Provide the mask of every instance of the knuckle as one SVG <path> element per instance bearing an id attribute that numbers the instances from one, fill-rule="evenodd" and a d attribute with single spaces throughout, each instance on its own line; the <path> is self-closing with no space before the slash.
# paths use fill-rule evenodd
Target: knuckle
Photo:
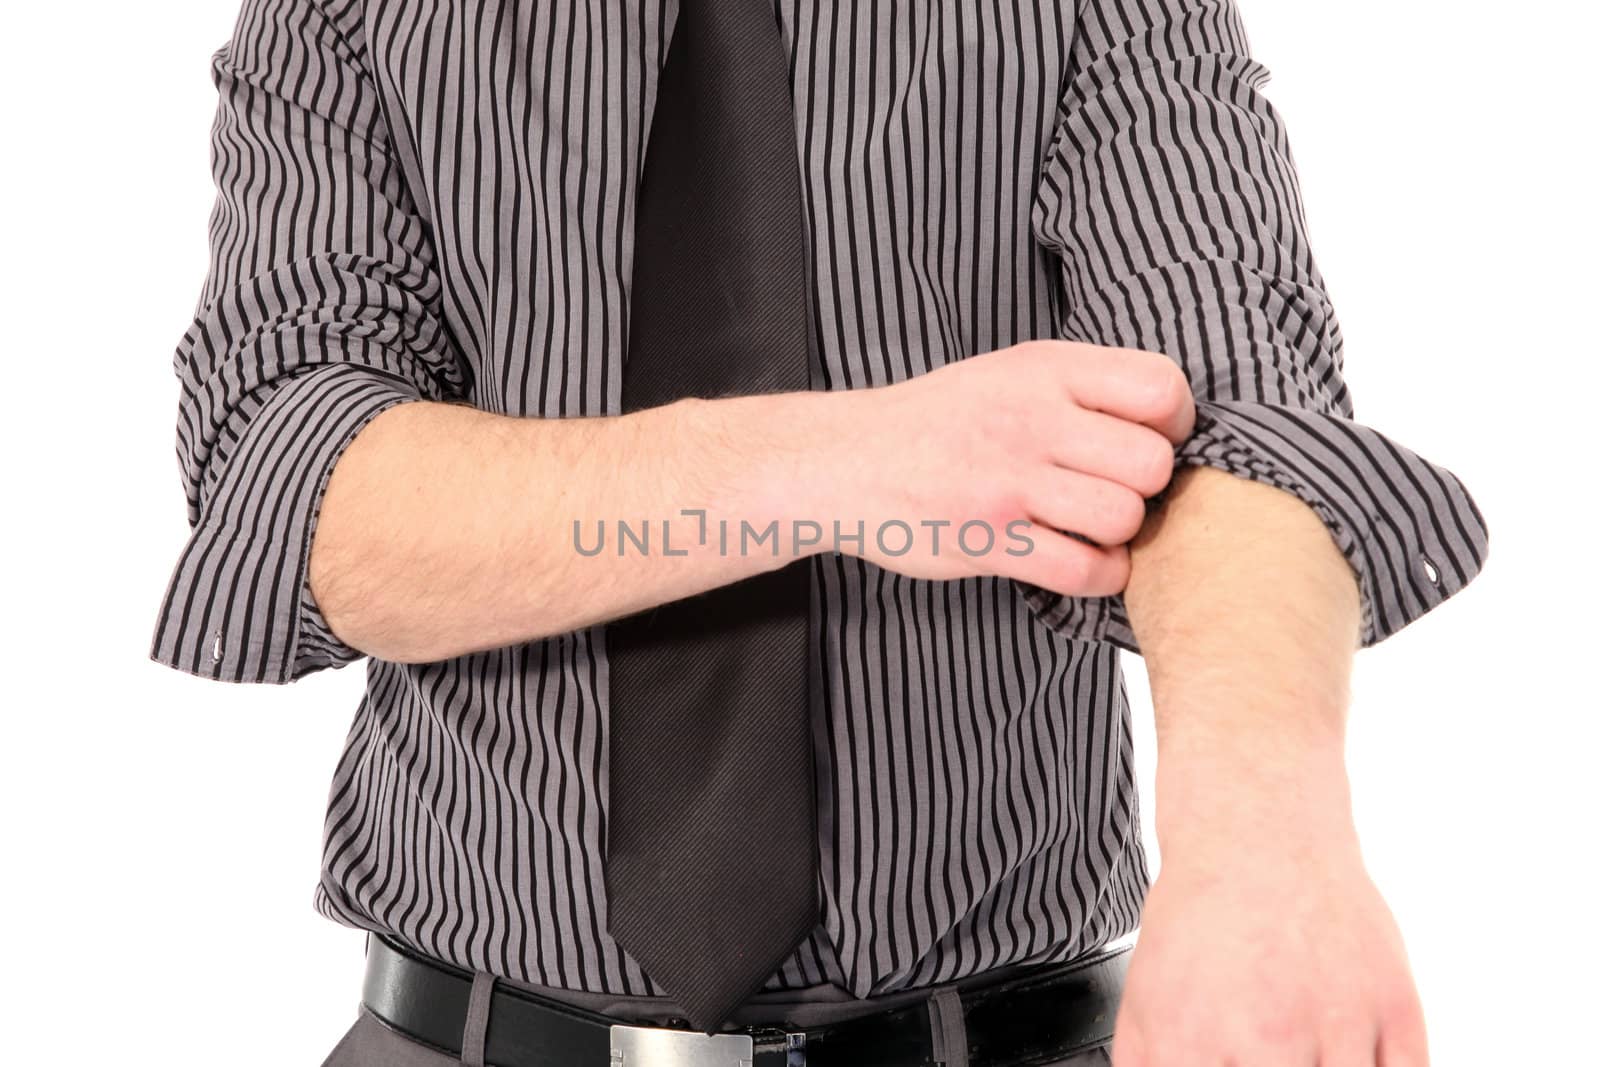
<path id="1" fill-rule="evenodd" d="M 1131 553 L 1127 546 L 1124 544 L 1115 546 L 1108 550 L 1109 574 L 1108 578 L 1109 586 L 1103 595 L 1117 595 L 1124 592 L 1131 577 Z"/>
<path id="2" fill-rule="evenodd" d="M 1287 1012 L 1267 1012 L 1259 1016 L 1250 1028 L 1251 1036 L 1264 1049 L 1276 1051 L 1292 1048 L 1306 1034 L 1306 1025 L 1296 1016 Z"/>
<path id="3" fill-rule="evenodd" d="M 1322 1006 L 1317 1013 L 1317 1031 L 1321 1034 L 1336 1039 L 1342 1039 L 1348 1035 L 1372 1028 L 1370 1012 L 1361 1004 L 1336 1002 Z"/>
<path id="4" fill-rule="evenodd" d="M 1379 1012 L 1390 1024 L 1406 1029 L 1421 1029 L 1424 1018 L 1422 1004 L 1415 988 L 1405 983 L 1400 983 L 1379 1001 Z"/>
<path id="5" fill-rule="evenodd" d="M 1132 540 L 1142 527 L 1145 519 L 1145 505 L 1144 498 L 1138 494 L 1128 490 L 1118 490 L 1113 493 L 1106 506 L 1106 520 L 1109 534 L 1113 540 L 1120 543 Z"/>
<path id="6" fill-rule="evenodd" d="M 1100 544 L 1124 541 L 1119 535 L 1129 520 L 1129 511 L 1126 498 L 1132 494 L 1114 486 L 1093 484 L 1080 494 L 1074 510 L 1080 520 L 1081 532 Z"/>
<path id="7" fill-rule="evenodd" d="M 1149 387 L 1152 402 L 1162 415 L 1176 413 L 1190 397 L 1190 387 L 1186 376 L 1179 363 L 1163 356 L 1159 363 L 1154 366 Z"/>
<path id="8" fill-rule="evenodd" d="M 1141 482 L 1136 487 L 1142 495 L 1148 496 L 1158 492 L 1168 484 L 1172 476 L 1175 462 L 1175 452 L 1173 446 L 1163 438 L 1155 434 L 1153 439 L 1145 446 L 1139 458 L 1137 475 Z"/>
<path id="9" fill-rule="evenodd" d="M 995 483 L 988 494 L 981 500 L 972 517 L 997 528 L 1012 520 L 1025 514 L 1028 509 L 1029 491 L 1020 486 L 1001 483 Z"/>

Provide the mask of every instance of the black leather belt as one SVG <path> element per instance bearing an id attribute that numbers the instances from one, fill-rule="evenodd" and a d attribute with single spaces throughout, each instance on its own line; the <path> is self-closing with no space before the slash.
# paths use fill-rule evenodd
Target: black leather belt
<path id="1" fill-rule="evenodd" d="M 948 1055 L 950 1018 L 926 1000 L 830 1024 L 797 1029 L 749 1027 L 713 1035 L 652 1025 L 637 1025 L 554 1001 L 508 985 L 496 984 L 490 1003 L 484 1060 L 492 1067 L 843 1067 L 936 1067 Z M 1109 1042 L 1127 964 L 1127 946 L 1062 964 L 1024 969 L 1018 976 L 959 989 L 959 1011 L 969 1067 L 1048 1063 Z M 369 937 L 363 1003 L 379 1020 L 407 1037 L 459 1057 L 472 984 L 472 974 L 421 955 L 375 934 Z"/>

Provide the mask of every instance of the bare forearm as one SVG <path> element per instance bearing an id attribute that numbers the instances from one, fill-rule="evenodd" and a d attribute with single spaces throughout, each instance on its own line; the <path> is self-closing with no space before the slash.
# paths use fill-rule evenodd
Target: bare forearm
<path id="1" fill-rule="evenodd" d="M 838 549 L 911 577 L 937 580 L 1000 574 L 1066 595 L 1102 596 L 1123 588 L 1128 540 L 1144 517 L 1143 499 L 1166 485 L 1174 444 L 1192 432 L 1193 408 L 1182 373 L 1162 354 L 1052 341 L 1036 341 L 973 357 L 890 386 L 683 402 L 624 416 L 556 420 L 495 416 L 466 406 L 414 401 L 392 407 L 370 422 L 342 454 L 328 482 L 311 548 L 311 593 L 337 635 L 359 651 L 395 661 L 430 661 L 567 632 L 774 569 L 794 559 L 796 523 L 813 524 L 804 553 Z M 949 543 L 966 520 L 981 520 L 995 536 L 984 551 L 954 550 Z M 653 551 L 617 551 L 617 521 L 649 525 Z M 1013 553 L 1005 537 L 1019 522 L 1027 525 L 1030 551 Z M 746 522 L 759 533 L 776 528 L 778 551 L 741 537 Z M 591 553 L 602 520 L 611 536 L 603 551 Z M 892 524 L 900 528 L 893 547 L 876 536 Z M 944 551 L 923 525 L 946 529 Z M 835 523 L 856 542 L 833 544 Z M 660 542 L 662 524 L 670 524 L 670 556 Z M 719 534 L 725 521 L 734 539 L 725 547 Z M 584 534 L 583 552 L 574 541 L 574 522 Z"/>
<path id="2" fill-rule="evenodd" d="M 1158 742 L 1157 825 L 1164 853 L 1201 841 L 1209 833 L 1274 835 L 1286 819 L 1304 828 L 1308 818 L 1341 835 L 1350 825 L 1343 747 L 1350 671 L 1358 641 L 1359 601 L 1354 574 L 1316 515 L 1294 496 L 1276 488 L 1203 466 L 1177 473 L 1167 501 L 1131 544 L 1131 574 L 1124 600 L 1150 675 Z"/>
<path id="3" fill-rule="evenodd" d="M 396 406 L 373 420 L 346 449 L 330 478 L 313 543 L 310 571 L 313 594 L 336 634 L 365 653 L 397 661 L 429 661 L 561 633 L 695 593 L 779 566 L 794 557 L 765 550 L 720 551 L 715 524 L 719 519 L 763 525 L 780 517 L 783 485 L 802 463 L 801 429 L 824 395 L 790 394 L 711 401 L 689 401 L 624 416 L 574 419 L 511 418 L 463 406 L 419 401 Z M 619 552 L 618 520 L 649 534 L 648 552 L 632 542 Z M 701 520 L 683 511 L 703 509 L 713 535 L 701 543 Z M 670 522 L 670 556 L 660 538 Z"/>
<path id="4" fill-rule="evenodd" d="M 1156 825 L 1161 847 L 1160 871 L 1146 898 L 1117 1021 L 1117 1064 L 1270 1063 L 1427 1064 L 1421 1010 L 1397 925 L 1365 868 L 1353 823 L 1343 751 L 1349 672 L 1359 641 L 1360 596 L 1356 577 L 1316 513 L 1289 492 L 1203 466 L 1176 476 L 1167 502 L 1135 540 L 1125 605 L 1149 669 L 1157 728 Z"/>

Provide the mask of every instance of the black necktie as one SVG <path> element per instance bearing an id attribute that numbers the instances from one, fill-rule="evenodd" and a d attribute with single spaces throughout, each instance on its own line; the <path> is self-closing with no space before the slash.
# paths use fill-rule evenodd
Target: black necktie
<path id="1" fill-rule="evenodd" d="M 609 930 L 648 975 L 683 1006 L 692 1025 L 711 1033 L 764 982 L 816 923 L 816 836 L 807 692 L 810 562 L 802 558 L 774 571 L 611 623 L 606 634 L 610 669 L 609 802 L 606 869 Z M 769 0 L 683 0 L 660 78 L 637 210 L 629 347 L 621 388 L 624 412 L 680 399 L 808 389 L 810 340 L 800 181 L 786 55 Z"/>

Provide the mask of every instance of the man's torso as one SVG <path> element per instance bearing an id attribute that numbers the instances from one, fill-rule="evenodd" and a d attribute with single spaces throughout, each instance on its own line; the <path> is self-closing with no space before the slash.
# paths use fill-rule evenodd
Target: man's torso
<path id="1" fill-rule="evenodd" d="M 833 983 L 861 996 L 945 981 L 1011 963 L 1071 958 L 1134 927 L 1146 882 L 1131 764 L 1127 701 L 1114 647 L 1070 641 L 1039 624 L 1012 583 L 993 579 L 938 583 L 906 579 L 852 558 L 824 555 L 815 570 L 813 691 L 823 923 L 769 984 L 773 990 Z M 660 63 L 677 5 L 609 1 L 373 3 L 364 16 L 366 55 L 405 176 L 439 258 L 442 316 L 471 378 L 469 399 L 483 409 L 520 416 L 568 417 L 619 412 L 635 198 Z M 776 10 L 789 45 L 815 295 L 820 388 L 878 386 L 1033 337 L 1057 335 L 1060 271 L 1029 229 L 1035 190 L 1053 132 L 1071 32 L 1072 6 L 779 2 Z M 607 936 L 603 894 L 607 680 L 603 627 L 429 665 L 369 661 L 368 687 L 332 786 L 318 907 L 337 921 L 388 932 L 441 959 L 537 985 L 632 995 L 658 992 Z"/>

